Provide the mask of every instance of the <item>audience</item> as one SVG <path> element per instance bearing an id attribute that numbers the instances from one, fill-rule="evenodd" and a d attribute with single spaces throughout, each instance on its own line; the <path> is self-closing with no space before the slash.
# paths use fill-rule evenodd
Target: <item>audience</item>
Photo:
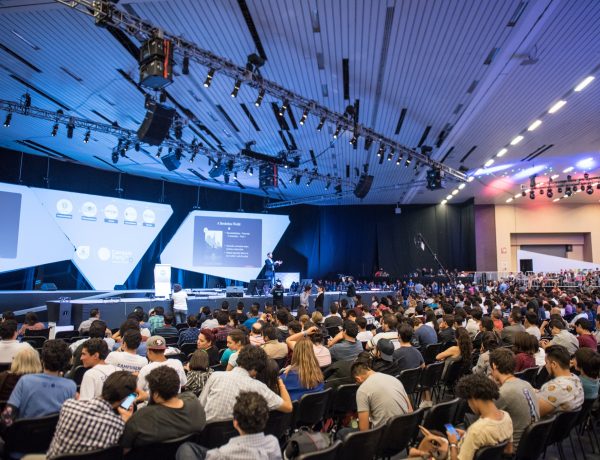
<path id="1" fill-rule="evenodd" d="M 330 340 L 328 346 L 330 350 L 332 361 L 346 361 L 355 359 L 363 350 L 361 343 L 355 338 L 358 334 L 358 327 L 355 322 L 346 319 L 343 324 L 343 330 Z"/>
<path id="2" fill-rule="evenodd" d="M 148 320 L 150 328 L 150 332 L 152 335 L 156 335 L 155 332 L 157 329 L 163 327 L 165 323 L 164 320 L 164 308 L 159 306 L 150 310 L 149 316 L 149 320 Z"/>
<path id="3" fill-rule="evenodd" d="M 537 422 L 540 418 L 539 407 L 535 391 L 531 384 L 526 381 L 514 376 L 516 365 L 516 360 L 513 352 L 505 348 L 500 348 L 492 351 L 490 355 L 490 360 L 491 374 L 493 378 L 500 387 L 500 396 L 496 403 L 498 409 L 506 411 L 511 417 L 513 425 L 513 444 L 515 449 L 517 448 L 523 431 L 532 423 Z"/>
<path id="4" fill-rule="evenodd" d="M 266 353 L 268 357 L 275 360 L 279 360 L 287 358 L 288 354 L 288 345 L 285 343 L 281 343 L 278 339 L 278 333 L 276 328 L 270 325 L 264 326 L 262 331 L 265 343 L 262 347 Z M 294 334 L 295 337 L 298 334 Z"/>
<path id="5" fill-rule="evenodd" d="M 48 451 L 46 457 L 50 460 L 56 457 L 68 454 L 82 454 L 89 451 L 110 447 L 118 444 L 124 432 L 125 424 L 130 418 L 133 413 L 133 406 L 127 410 L 119 406 L 127 396 L 135 392 L 136 384 L 136 379 L 131 373 L 124 371 L 117 371 L 108 376 L 103 385 L 101 393 L 98 397 L 86 400 L 69 399 L 62 405 L 57 426 Z"/>
<path id="6" fill-rule="evenodd" d="M 227 350 L 223 355 L 221 359 L 221 364 L 227 364 L 226 370 L 229 371 L 233 369 L 237 364 L 237 359 L 239 351 L 248 343 L 248 339 L 245 333 L 241 330 L 237 329 L 232 329 L 227 336 Z"/>
<path id="7" fill-rule="evenodd" d="M 198 335 L 197 344 L 197 350 L 203 350 L 207 353 L 209 360 L 209 365 L 211 366 L 218 365 L 220 361 L 219 355 L 219 351 L 215 345 L 214 335 L 210 329 L 201 329 Z"/>
<path id="8" fill-rule="evenodd" d="M 24 349 L 33 349 L 28 343 L 22 343 L 17 340 L 17 323 L 13 320 L 7 320 L 0 323 L 0 363 L 6 364 L 11 363 L 18 352 Z"/>
<path id="9" fill-rule="evenodd" d="M 21 377 L 27 374 L 38 374 L 42 372 L 42 366 L 39 354 L 36 350 L 30 347 L 25 347 L 16 354 L 12 361 L 10 369 L 0 373 L 0 401 L 4 401 L 8 400 L 14 388 Z"/>
<path id="10" fill-rule="evenodd" d="M 256 346 L 260 346 L 264 345 L 265 341 L 262 332 L 262 328 L 263 326 L 261 322 L 254 322 L 250 328 L 249 339 L 249 344 Z"/>
<path id="11" fill-rule="evenodd" d="M 109 334 L 110 333 L 105 322 L 101 320 L 94 320 L 91 324 L 88 333 L 88 337 L 84 338 L 72 343 L 70 346 L 71 351 L 73 354 L 78 356 L 81 352 L 80 347 L 84 343 L 89 339 L 94 338 L 98 338 L 102 339 L 106 342 L 108 350 L 113 350 L 116 342 L 112 337 L 107 337 L 107 330 Z"/>
<path id="12" fill-rule="evenodd" d="M 105 361 L 108 364 L 116 366 L 122 370 L 137 374 L 148 362 L 147 358 L 138 355 L 137 352 L 142 340 L 141 334 L 139 330 L 127 330 L 123 336 L 122 343 L 120 349 L 109 353 Z"/>
<path id="13" fill-rule="evenodd" d="M 423 356 L 420 351 L 413 346 L 412 343 L 414 332 L 413 328 L 407 324 L 402 324 L 399 329 L 400 347 L 396 349 L 393 354 L 393 358 L 399 372 L 406 369 L 412 369 L 425 366 Z"/>
<path id="14" fill-rule="evenodd" d="M 198 320 L 196 315 L 189 315 L 187 318 L 187 328 L 183 329 L 179 332 L 179 338 L 177 343 L 178 347 L 185 343 L 195 343 L 197 342 L 200 331 L 197 326 L 198 326 Z"/>
<path id="15" fill-rule="evenodd" d="M 81 360 L 82 364 L 87 370 L 84 375 L 81 384 L 79 392 L 79 399 L 84 400 L 96 398 L 100 396 L 102 392 L 102 386 L 107 377 L 114 372 L 121 369 L 115 365 L 105 363 L 109 351 L 106 342 L 99 338 L 92 338 L 83 343 L 81 354 Z"/>
<path id="16" fill-rule="evenodd" d="M 538 399 L 540 411 L 540 415 L 544 417 L 555 412 L 572 411 L 578 410 L 582 405 L 584 398 L 584 393 L 580 379 L 570 372 L 570 354 L 564 346 L 558 345 L 548 345 L 545 349 L 546 370 L 552 378 L 549 382 L 545 383 L 538 394 Z"/>
<path id="17" fill-rule="evenodd" d="M 501 338 L 504 344 L 510 345 L 514 345 L 515 341 L 515 335 L 522 332 L 526 332 L 525 328 L 522 324 L 522 317 L 521 312 L 517 309 L 513 309 L 508 317 L 508 321 L 509 325 L 503 328 L 501 334 Z"/>
<path id="18" fill-rule="evenodd" d="M 323 336 L 319 327 L 317 326 L 312 326 L 308 329 L 289 336 L 286 340 L 286 342 L 290 350 L 295 350 L 296 343 L 304 337 L 308 337 L 311 341 L 313 345 L 313 351 L 317 359 L 319 366 L 322 367 L 328 366 L 332 360 L 330 350 L 323 345 Z"/>
<path id="19" fill-rule="evenodd" d="M 191 356 L 188 364 L 186 365 L 189 370 L 186 375 L 187 377 L 186 390 L 192 392 L 197 396 L 199 396 L 203 389 L 206 382 L 214 370 L 209 367 L 209 358 L 207 353 L 203 350 L 196 350 Z"/>
<path id="20" fill-rule="evenodd" d="M 449 314 L 445 314 L 442 316 L 442 320 L 439 326 L 438 341 L 440 343 L 446 343 L 451 342 L 455 340 L 455 331 L 453 328 L 455 321 L 454 315 Z"/>
<path id="21" fill-rule="evenodd" d="M 24 323 L 18 332 L 18 336 L 23 336 L 26 331 L 36 331 L 42 330 L 47 328 L 43 323 L 39 321 L 37 316 L 35 312 L 30 312 L 25 315 L 25 319 Z"/>
<path id="22" fill-rule="evenodd" d="M 575 329 L 577 333 L 577 339 L 580 347 L 585 347 L 589 348 L 593 350 L 597 350 L 598 344 L 596 338 L 592 333 L 592 323 L 589 319 L 585 318 L 579 318 L 575 323 Z"/>
<path id="23" fill-rule="evenodd" d="M 565 348 L 569 355 L 573 355 L 579 347 L 579 343 L 577 338 L 567 330 L 566 323 L 561 319 L 552 319 L 550 322 L 544 321 L 541 325 L 540 330 L 544 329 L 547 324 L 553 337 L 551 341 L 546 340 L 542 340 L 540 344 L 542 348 L 546 349 L 550 346 L 561 346 Z"/>
<path id="24" fill-rule="evenodd" d="M 165 355 L 166 345 L 165 339 L 160 336 L 153 336 L 148 339 L 147 345 L 148 350 L 147 355 L 149 363 L 140 370 L 137 383 L 137 388 L 140 393 L 140 399 L 143 400 L 149 399 L 147 393 L 149 387 L 147 377 L 153 370 L 162 367 L 168 367 L 173 369 L 177 374 L 179 378 L 179 389 L 187 384 L 187 378 L 181 361 L 177 359 L 167 359 Z"/>
<path id="25" fill-rule="evenodd" d="M 136 411 L 127 422 L 120 444 L 125 448 L 125 452 L 133 448 L 149 445 L 195 433 L 201 432 L 206 424 L 206 418 L 203 406 L 193 393 L 187 392 L 179 394 L 181 381 L 177 371 L 169 366 L 159 366 L 151 370 L 145 377 L 149 390 L 149 400 L 150 404 Z"/>
<path id="26" fill-rule="evenodd" d="M 292 411 L 292 402 L 283 381 L 279 378 L 278 383 L 280 391 L 278 395 L 263 383 L 254 378 L 263 370 L 267 362 L 267 356 L 264 350 L 258 347 L 249 345 L 242 348 L 237 359 L 237 365 L 231 372 L 214 372 L 209 378 L 199 398 L 200 402 L 206 413 L 206 418 L 208 423 L 215 421 L 232 419 L 233 415 L 233 408 L 237 395 L 242 391 L 254 391 L 265 397 L 270 410 L 277 410 L 288 413 Z"/>
<path id="27" fill-rule="evenodd" d="M 482 333 L 481 340 L 481 344 L 480 353 L 477 362 L 472 371 L 474 373 L 479 373 L 487 376 L 491 376 L 491 369 L 489 361 L 490 353 L 494 350 L 499 347 L 496 335 L 492 332 L 487 331 Z"/>
<path id="28" fill-rule="evenodd" d="M 324 378 L 314 351 L 312 340 L 306 337 L 295 343 L 292 356 L 291 365 L 286 368 L 281 377 L 293 402 L 298 400 L 305 394 L 323 390 L 324 388 Z"/>
<path id="29" fill-rule="evenodd" d="M 382 332 L 377 333 L 366 345 L 366 350 L 374 350 L 376 347 L 378 341 L 383 338 L 391 340 L 395 348 L 399 348 L 399 343 L 397 327 L 398 321 L 395 315 L 391 314 L 385 314 L 382 319 L 381 323 L 382 327 L 381 326 Z"/>
<path id="30" fill-rule="evenodd" d="M 272 435 L 265 435 L 264 431 L 269 417 L 269 407 L 267 401 L 260 393 L 249 391 L 242 391 L 237 395 L 233 409 L 233 426 L 240 436 L 231 438 L 228 443 L 220 447 L 208 450 L 194 443 L 184 443 L 177 452 L 177 460 L 236 460 L 257 459 L 276 460 L 281 459 L 281 450 L 278 440 Z"/>
<path id="31" fill-rule="evenodd" d="M 525 332 L 517 332 L 514 337 L 514 351 L 516 354 L 516 363 L 515 372 L 519 372 L 532 367 L 536 367 L 536 363 L 535 356 L 539 348 L 538 340 L 532 335 Z"/>
<path id="32" fill-rule="evenodd" d="M 83 336 L 87 334 L 90 328 L 92 323 L 96 320 L 100 320 L 100 313 L 99 309 L 95 308 L 94 308 L 90 310 L 89 318 L 81 322 L 78 328 L 78 331 L 79 335 Z"/>
<path id="33" fill-rule="evenodd" d="M 164 325 L 154 328 L 152 334 L 156 336 L 163 336 L 161 337 L 170 336 L 178 336 L 179 332 L 175 326 L 176 322 L 174 315 L 170 314 L 165 314 L 163 317 L 164 321 Z"/>
<path id="34" fill-rule="evenodd" d="M 534 311 L 528 311 L 525 315 L 525 319 L 524 324 L 525 328 L 525 332 L 535 337 L 538 341 L 541 340 L 541 336 L 540 331 L 538 324 L 538 314 Z"/>
<path id="35" fill-rule="evenodd" d="M 571 361 L 571 366 L 579 372 L 579 377 L 583 390 L 585 400 L 593 399 L 593 400 L 597 399 L 599 390 L 600 358 L 600 354 L 596 351 L 588 347 L 582 347 L 576 352 Z"/>

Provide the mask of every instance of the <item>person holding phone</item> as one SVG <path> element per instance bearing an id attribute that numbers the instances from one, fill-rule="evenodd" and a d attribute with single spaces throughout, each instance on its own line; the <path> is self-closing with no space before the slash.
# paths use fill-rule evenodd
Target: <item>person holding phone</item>
<path id="1" fill-rule="evenodd" d="M 123 371 L 118 371 L 109 375 L 103 383 L 101 396 L 97 398 L 86 400 L 69 399 L 62 405 L 57 426 L 46 457 L 50 459 L 67 454 L 78 454 L 97 449 L 101 449 L 117 445 L 124 431 L 125 425 L 133 413 L 133 403 L 136 398 L 136 377 L 129 372 Z"/>

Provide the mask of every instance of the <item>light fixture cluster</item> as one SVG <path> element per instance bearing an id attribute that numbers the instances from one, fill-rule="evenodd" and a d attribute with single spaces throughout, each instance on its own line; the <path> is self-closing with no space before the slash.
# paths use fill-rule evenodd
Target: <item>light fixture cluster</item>
<path id="1" fill-rule="evenodd" d="M 584 192 L 591 196 L 595 190 L 600 191 L 600 176 L 591 177 L 588 173 L 584 173 L 583 177 L 575 178 L 568 174 L 565 180 L 555 181 L 558 175 L 553 175 L 549 180 L 547 184 L 543 182 L 536 184 L 536 175 L 530 176 L 530 182 L 529 187 L 521 186 L 521 192 L 515 198 L 522 196 L 524 197 L 528 195 L 531 200 L 536 200 L 536 195 L 545 196 L 549 199 L 553 199 L 553 202 L 557 202 L 563 199 L 568 198 L 577 193 Z M 513 201 L 511 196 L 506 202 L 508 203 Z M 562 196 L 554 197 L 555 193 Z"/>

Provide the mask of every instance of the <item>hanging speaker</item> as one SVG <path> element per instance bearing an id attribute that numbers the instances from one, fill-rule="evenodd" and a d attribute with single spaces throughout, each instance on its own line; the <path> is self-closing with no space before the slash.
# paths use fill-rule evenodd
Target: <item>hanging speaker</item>
<path id="1" fill-rule="evenodd" d="M 169 154 L 161 157 L 162 162 L 169 171 L 173 171 L 179 168 L 181 161 L 178 159 L 176 154 Z"/>
<path id="2" fill-rule="evenodd" d="M 175 114 L 175 110 L 176 109 L 159 104 L 154 101 L 150 101 L 147 105 L 147 112 L 143 122 L 138 130 L 137 135 L 140 141 L 152 145 L 160 145 L 168 135 Z"/>
<path id="3" fill-rule="evenodd" d="M 359 198 L 363 198 L 369 193 L 374 177 L 375 176 L 362 174 L 364 175 L 361 175 L 358 183 L 354 191 L 355 196 Z"/>

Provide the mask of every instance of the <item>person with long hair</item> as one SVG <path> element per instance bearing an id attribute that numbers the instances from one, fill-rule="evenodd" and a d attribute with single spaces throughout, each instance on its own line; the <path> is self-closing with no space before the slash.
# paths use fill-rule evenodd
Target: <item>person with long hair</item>
<path id="1" fill-rule="evenodd" d="M 40 323 L 37 316 L 35 312 L 30 312 L 25 315 L 25 321 L 21 328 L 19 329 L 18 334 L 20 336 L 24 335 L 26 330 L 42 330 L 46 327 L 41 321 Z"/>
<path id="2" fill-rule="evenodd" d="M 273 358 L 268 358 L 264 367 L 261 371 L 257 372 L 255 379 L 263 383 L 277 395 L 281 396 L 280 391 L 279 383 L 278 382 L 280 369 L 278 363 Z"/>
<path id="3" fill-rule="evenodd" d="M 219 351 L 215 345 L 215 337 L 210 329 L 202 329 L 198 335 L 197 346 L 198 350 L 204 350 L 208 354 L 209 360 L 209 366 L 213 366 L 219 364 Z"/>
<path id="4" fill-rule="evenodd" d="M 514 341 L 515 365 L 515 372 L 519 372 L 532 367 L 536 367 L 535 355 L 538 351 L 539 346 L 536 337 L 526 332 L 519 332 L 514 335 Z"/>
<path id="5" fill-rule="evenodd" d="M 295 343 L 291 364 L 283 372 L 282 379 L 290 395 L 292 401 L 298 400 L 305 394 L 323 390 L 324 388 L 324 378 L 314 351 L 312 340 L 304 338 Z"/>
<path id="6" fill-rule="evenodd" d="M 38 374 L 42 372 L 42 366 L 38 352 L 34 348 L 28 347 L 20 350 L 14 357 L 9 370 L 0 373 L 0 400 L 4 401 L 8 400 L 19 379 L 24 375 L 29 374 Z"/>

